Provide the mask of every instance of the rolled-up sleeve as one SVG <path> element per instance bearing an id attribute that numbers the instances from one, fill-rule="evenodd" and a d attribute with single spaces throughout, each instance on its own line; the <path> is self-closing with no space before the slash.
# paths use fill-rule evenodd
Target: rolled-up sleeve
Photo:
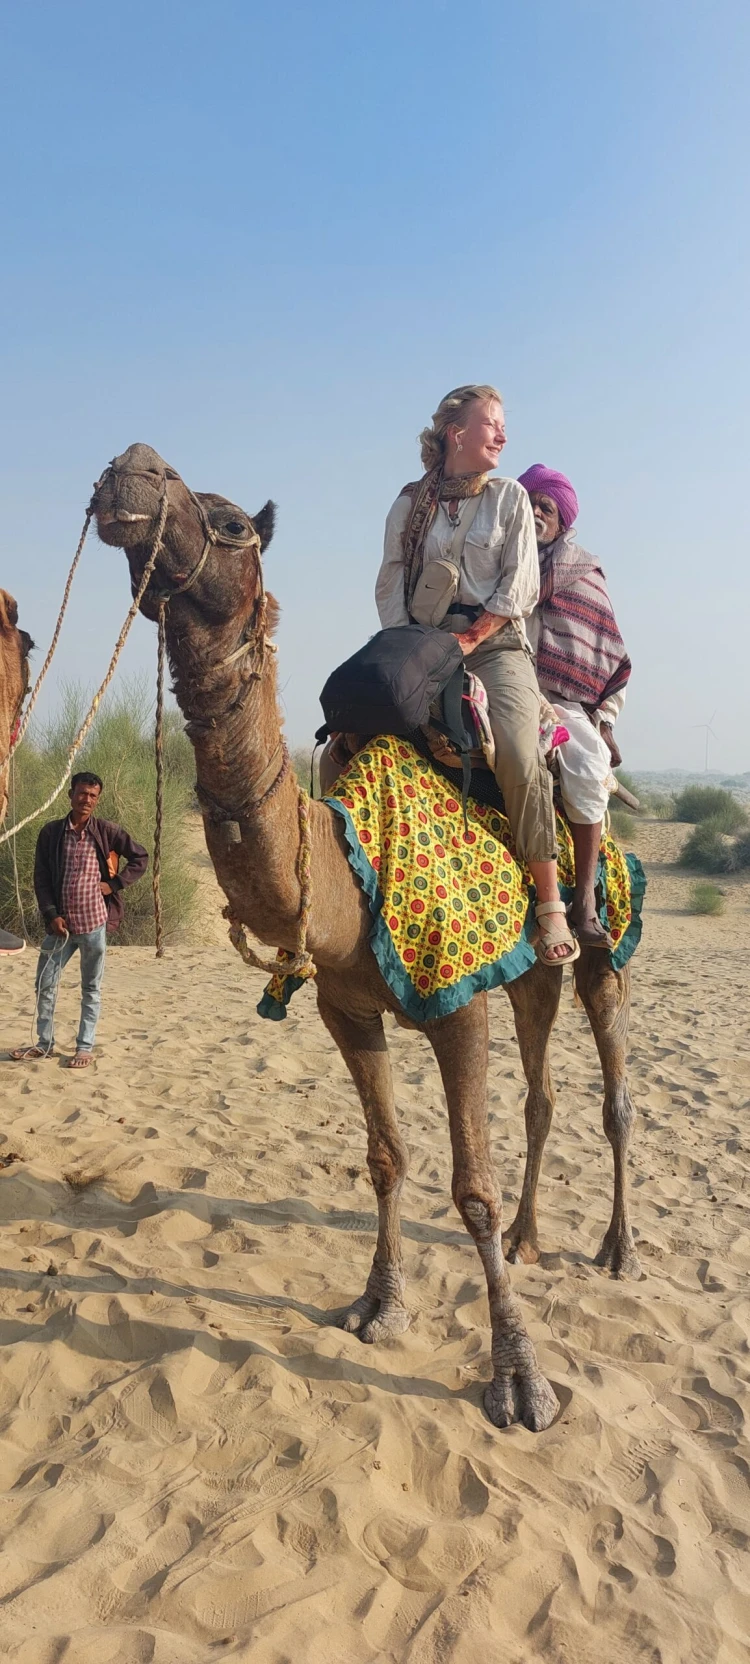
<path id="1" fill-rule="evenodd" d="M 404 596 L 404 566 L 403 535 L 410 507 L 409 495 L 401 495 L 394 503 L 387 517 L 385 529 L 383 560 L 376 580 L 375 599 L 382 628 L 402 627 L 410 622 Z"/>
<path id="2" fill-rule="evenodd" d="M 533 514 L 529 498 L 525 490 L 519 488 L 518 498 L 506 523 L 506 533 L 502 551 L 502 565 L 499 581 L 493 593 L 485 604 L 486 611 L 500 617 L 524 619 L 530 616 L 538 602 L 540 581 L 536 536 Z"/>

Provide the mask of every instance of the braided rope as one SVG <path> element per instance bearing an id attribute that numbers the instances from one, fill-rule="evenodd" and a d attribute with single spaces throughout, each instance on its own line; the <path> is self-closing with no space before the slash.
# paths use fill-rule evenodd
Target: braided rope
<path id="1" fill-rule="evenodd" d="M 59 783 L 43 804 L 15 825 L 0 834 L 0 844 L 5 842 L 23 828 L 41 816 L 53 804 L 64 788 L 72 771 L 73 763 L 89 732 L 102 699 L 108 689 L 124 646 L 153 572 L 161 549 L 161 543 L 168 511 L 168 500 L 165 486 L 159 518 L 151 554 L 145 567 L 139 586 L 118 637 L 106 676 L 93 698 L 88 712 L 69 749 L 65 771 Z"/>
<path id="2" fill-rule="evenodd" d="M 163 920 L 161 890 L 161 862 L 163 815 L 164 762 L 163 741 L 164 677 L 166 650 L 166 619 L 167 599 L 162 599 L 159 606 L 156 705 L 154 739 L 156 775 L 155 823 L 154 836 L 152 879 L 154 911 L 156 958 L 163 958 Z"/>
<path id="3" fill-rule="evenodd" d="M 298 917 L 296 949 L 293 954 L 285 952 L 281 958 L 267 959 L 257 954 L 250 944 L 246 927 L 233 913 L 228 904 L 223 910 L 223 915 L 229 922 L 229 939 L 247 966 L 286 978 L 303 973 L 315 974 L 314 962 L 306 947 L 312 899 L 311 863 L 310 800 L 302 788 L 298 786 L 298 810 L 300 841 L 298 864 L 300 885 L 300 909 Z"/>
<path id="4" fill-rule="evenodd" d="M 5 768 L 25 736 L 33 710 L 56 649 L 69 599 L 73 581 L 84 545 L 92 516 L 92 509 L 87 510 L 81 535 L 69 572 L 55 628 L 49 649 L 31 693 L 25 711 L 7 755 L 0 764 L 0 773 Z"/>

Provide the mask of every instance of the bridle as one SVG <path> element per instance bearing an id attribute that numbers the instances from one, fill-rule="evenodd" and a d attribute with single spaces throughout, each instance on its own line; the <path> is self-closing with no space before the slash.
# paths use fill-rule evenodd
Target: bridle
<path id="1" fill-rule="evenodd" d="M 257 658 L 251 669 L 245 671 L 237 697 L 224 710 L 207 718 L 188 714 L 188 727 L 211 729 L 241 708 L 252 684 L 263 679 L 267 652 L 276 653 L 276 645 L 266 634 L 268 603 L 263 574 L 260 536 L 250 521 L 248 531 L 237 534 L 212 526 L 204 505 L 174 471 L 171 476 L 180 480 L 201 523 L 204 539 L 200 556 L 185 578 L 167 588 L 153 589 L 150 578 L 146 591 L 158 605 L 159 648 L 159 679 L 163 686 L 163 669 L 166 647 L 166 612 L 172 600 L 190 591 L 203 571 L 212 549 L 221 546 L 253 550 L 257 577 L 257 591 L 251 616 L 243 625 L 240 645 L 213 667 L 219 669 L 232 666 L 254 649 Z M 283 738 L 252 788 L 263 787 L 259 796 L 243 800 L 241 809 L 225 807 L 197 782 L 196 794 L 213 821 L 237 821 L 266 804 L 276 793 L 289 771 L 291 758 Z M 169 474 L 162 472 L 159 512 L 166 524 L 165 501 L 168 507 Z M 101 486 L 114 471 L 114 458 L 95 484 L 91 507 Z M 154 470 L 129 468 L 126 473 L 154 480 Z M 266 782 L 280 758 L 280 767 L 268 786 Z"/>

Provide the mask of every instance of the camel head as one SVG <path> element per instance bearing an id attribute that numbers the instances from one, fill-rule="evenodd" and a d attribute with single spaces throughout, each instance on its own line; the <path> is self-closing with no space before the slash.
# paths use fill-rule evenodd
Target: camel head
<path id="1" fill-rule="evenodd" d="M 3 766 L 20 716 L 23 703 L 29 688 L 29 654 L 34 644 L 27 632 L 17 627 L 18 612 L 15 600 L 4 590 L 0 588 L 0 824 L 4 817 L 7 806 L 6 784 L 7 770 Z"/>
<path id="2" fill-rule="evenodd" d="M 247 620 L 263 591 L 260 555 L 272 538 L 276 506 L 269 500 L 255 517 L 216 493 L 192 493 L 177 472 L 146 444 L 133 444 L 109 465 L 95 487 L 91 505 L 101 542 L 126 550 L 134 594 L 152 550 L 165 492 L 169 502 L 160 555 L 140 608 L 149 619 L 157 618 L 160 597 L 170 597 L 170 615 L 174 606 L 196 610 L 204 623 L 215 628 L 236 619 Z"/>

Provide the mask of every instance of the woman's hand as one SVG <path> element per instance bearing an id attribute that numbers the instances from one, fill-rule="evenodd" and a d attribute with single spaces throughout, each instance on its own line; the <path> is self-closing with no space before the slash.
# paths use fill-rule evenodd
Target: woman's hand
<path id="1" fill-rule="evenodd" d="M 481 613 L 468 630 L 462 633 L 454 632 L 465 657 L 469 656 L 481 642 L 489 638 L 500 630 L 509 620 L 505 617 L 486 612 Z"/>

